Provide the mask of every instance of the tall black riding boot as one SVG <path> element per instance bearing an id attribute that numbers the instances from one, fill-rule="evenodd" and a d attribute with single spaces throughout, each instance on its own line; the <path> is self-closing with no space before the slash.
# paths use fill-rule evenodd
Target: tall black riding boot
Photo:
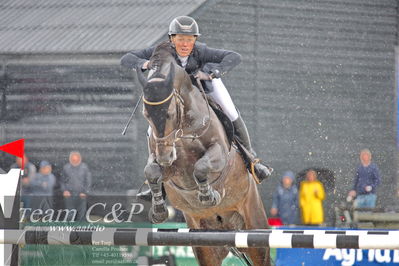
<path id="1" fill-rule="evenodd" d="M 260 163 L 258 158 L 257 160 L 256 155 L 256 154 L 252 147 L 248 131 L 244 121 L 243 120 L 241 116 L 239 116 L 233 123 L 235 134 L 238 138 L 240 142 L 251 155 L 252 158 L 248 158 L 249 162 L 247 163 L 251 166 L 249 166 L 251 172 L 254 171 L 256 176 L 254 176 L 256 180 L 257 178 L 258 183 L 261 183 L 262 181 L 270 176 L 273 170 L 273 169 Z"/>

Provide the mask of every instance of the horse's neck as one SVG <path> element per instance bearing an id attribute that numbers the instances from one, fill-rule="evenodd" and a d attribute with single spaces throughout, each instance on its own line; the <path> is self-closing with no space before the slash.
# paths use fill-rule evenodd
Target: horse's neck
<path id="1" fill-rule="evenodd" d="M 183 91 L 181 94 L 185 103 L 184 104 L 185 108 L 184 112 L 186 124 L 188 130 L 197 130 L 202 127 L 205 120 L 203 119 L 209 119 L 209 115 L 207 103 L 204 98 L 201 92 L 196 88 L 192 86 L 190 78 L 187 77 L 187 80 L 184 80 L 182 85 Z"/>

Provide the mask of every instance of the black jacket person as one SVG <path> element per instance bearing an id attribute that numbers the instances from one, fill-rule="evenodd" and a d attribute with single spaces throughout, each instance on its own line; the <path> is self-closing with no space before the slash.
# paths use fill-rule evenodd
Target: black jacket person
<path id="1" fill-rule="evenodd" d="M 196 41 L 198 36 L 200 35 L 198 26 L 196 22 L 193 18 L 185 16 L 175 18 L 170 24 L 169 29 L 170 44 L 173 48 L 175 58 L 178 64 L 185 69 L 187 73 L 199 78 L 204 81 L 207 93 L 222 108 L 224 113 L 227 115 L 234 125 L 235 133 L 248 151 L 252 153 L 255 158 L 255 153 L 252 148 L 248 132 L 245 124 L 234 104 L 228 92 L 220 78 L 241 62 L 241 55 L 233 51 L 211 48 L 202 43 Z M 124 55 L 121 60 L 121 64 L 126 67 L 133 69 L 147 69 L 151 55 L 156 47 L 152 47 L 144 49 L 132 51 Z M 255 163 L 254 169 L 259 182 L 270 176 L 272 169 L 265 166 L 259 163 Z"/>

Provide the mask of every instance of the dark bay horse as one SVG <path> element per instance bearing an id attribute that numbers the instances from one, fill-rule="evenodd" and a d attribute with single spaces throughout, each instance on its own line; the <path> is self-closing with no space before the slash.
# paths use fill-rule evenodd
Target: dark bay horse
<path id="1" fill-rule="evenodd" d="M 168 215 L 165 203 L 166 194 L 173 207 L 182 211 L 189 228 L 198 229 L 218 229 L 229 230 L 252 229 L 263 229 L 268 227 L 266 214 L 254 180 L 248 172 L 242 157 L 228 141 L 224 128 L 214 112 L 209 106 L 204 92 L 194 86 L 188 74 L 176 63 L 169 42 L 164 42 L 156 48 L 150 60 L 151 69 L 148 80 L 138 69 L 138 77 L 143 87 L 144 115 L 151 127 L 148 141 L 149 149 L 149 157 L 144 172 L 153 194 L 152 205 L 149 215 L 152 222 L 157 223 L 165 221 Z M 221 264 L 229 251 L 227 247 L 192 247 L 200 265 L 216 266 Z M 270 265 L 269 248 L 249 248 L 240 250 L 248 254 L 254 265 Z"/>

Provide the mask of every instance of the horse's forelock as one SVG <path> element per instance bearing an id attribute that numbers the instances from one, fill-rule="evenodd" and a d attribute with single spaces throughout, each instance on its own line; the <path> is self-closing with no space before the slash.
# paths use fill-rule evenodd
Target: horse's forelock
<path id="1" fill-rule="evenodd" d="M 148 79 L 151 82 L 150 80 L 156 78 L 155 80 L 165 79 L 167 76 L 169 72 L 170 67 L 169 67 L 171 62 L 174 62 L 173 49 L 171 46 L 170 42 L 163 42 L 156 47 L 150 59 L 150 66 L 152 70 L 151 69 L 150 75 Z"/>

